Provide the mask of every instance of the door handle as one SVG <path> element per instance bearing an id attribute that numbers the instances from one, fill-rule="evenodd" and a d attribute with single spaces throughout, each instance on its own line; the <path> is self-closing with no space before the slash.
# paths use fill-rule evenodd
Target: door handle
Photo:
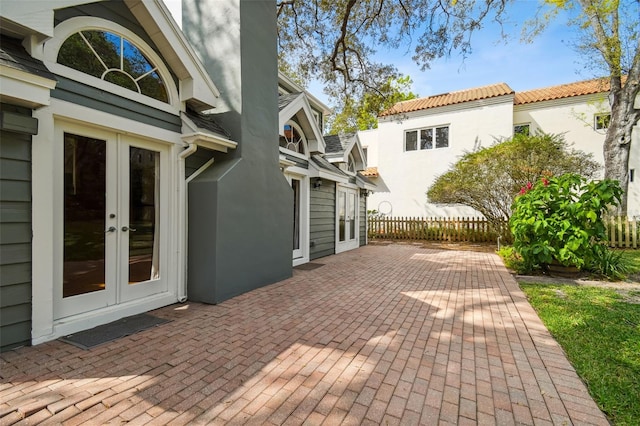
<path id="1" fill-rule="evenodd" d="M 123 226 L 122 229 L 123 232 L 129 231 L 134 232 L 137 230 L 135 229 L 127 226 Z"/>
<path id="2" fill-rule="evenodd" d="M 115 226 L 111 226 L 105 231 L 105 235 L 107 233 L 111 233 L 116 231 L 117 230 Z"/>

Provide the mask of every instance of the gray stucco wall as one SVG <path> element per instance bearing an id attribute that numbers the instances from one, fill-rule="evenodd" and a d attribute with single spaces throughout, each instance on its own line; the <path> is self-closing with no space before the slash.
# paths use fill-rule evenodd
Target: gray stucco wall
<path id="1" fill-rule="evenodd" d="M 183 5 L 183 30 L 198 53 L 221 94 L 216 120 L 231 134 L 231 138 L 239 143 L 238 148 L 226 154 L 215 153 L 215 164 L 189 184 L 188 296 L 190 300 L 216 303 L 250 290 L 290 277 L 292 273 L 292 250 L 293 192 L 280 170 L 278 162 L 278 115 L 276 30 L 275 1 L 207 0 L 184 0 Z"/>
<path id="2" fill-rule="evenodd" d="M 335 233 L 336 219 L 336 186 L 335 182 L 324 180 L 319 188 L 314 189 L 312 183 L 310 190 L 310 246 L 310 258 L 311 260 L 336 253 L 335 252 L 335 241 L 336 237 Z"/>
<path id="3" fill-rule="evenodd" d="M 0 131 L 0 351 L 29 344 L 31 335 L 31 159 L 31 136 L 14 132 Z M 0 110 L 31 117 L 31 110 L 2 104 Z"/>

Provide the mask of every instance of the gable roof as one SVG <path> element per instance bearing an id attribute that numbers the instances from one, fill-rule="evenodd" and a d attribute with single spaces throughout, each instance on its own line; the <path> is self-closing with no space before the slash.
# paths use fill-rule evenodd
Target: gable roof
<path id="1" fill-rule="evenodd" d="M 342 153 L 355 143 L 354 137 L 357 134 L 353 133 L 344 134 L 326 135 L 325 134 L 324 138 L 326 145 L 326 153 Z"/>
<path id="2" fill-rule="evenodd" d="M 278 96 L 278 105 L 279 111 L 281 111 L 298 98 L 303 93 L 297 92 L 294 93 L 282 94 Z"/>
<path id="3" fill-rule="evenodd" d="M 396 104 L 392 107 L 380 113 L 380 117 L 422 110 L 439 107 L 458 104 L 471 101 L 487 99 L 516 93 L 505 83 L 498 83 L 492 85 L 441 94 L 400 102 Z"/>
<path id="4" fill-rule="evenodd" d="M 516 93 L 514 99 L 514 105 L 520 105 L 550 100 L 554 100 L 597 93 L 608 92 L 610 88 L 610 80 L 605 78 L 595 79 L 554 86 L 526 91 Z"/>

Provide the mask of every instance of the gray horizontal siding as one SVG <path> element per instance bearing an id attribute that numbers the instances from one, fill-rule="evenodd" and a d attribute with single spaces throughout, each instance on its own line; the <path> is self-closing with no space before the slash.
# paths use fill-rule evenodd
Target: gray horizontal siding
<path id="1" fill-rule="evenodd" d="M 309 164 L 308 160 L 305 160 L 292 155 L 288 155 L 285 151 L 284 156 L 287 160 L 294 162 L 296 166 L 302 168 L 307 169 L 309 168 Z"/>
<path id="2" fill-rule="evenodd" d="M 310 241 L 314 243 L 314 247 L 310 247 L 310 260 L 336 253 L 335 252 L 335 183 L 324 179 L 321 186 L 315 190 L 311 184 L 310 195 Z"/>
<path id="3" fill-rule="evenodd" d="M 139 103 L 60 76 L 57 77 L 59 81 L 56 87 L 51 93 L 52 97 L 100 111 L 127 118 L 157 127 L 176 132 L 180 132 L 182 123 L 180 117 Z"/>
<path id="4" fill-rule="evenodd" d="M 0 352 L 29 344 L 31 335 L 31 232 L 31 136 L 12 132 L 0 131 Z M 31 110 L 1 104 L 1 109 L 31 117 Z"/>

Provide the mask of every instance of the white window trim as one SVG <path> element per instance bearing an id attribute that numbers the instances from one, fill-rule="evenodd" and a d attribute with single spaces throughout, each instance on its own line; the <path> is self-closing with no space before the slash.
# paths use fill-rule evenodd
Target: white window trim
<path id="1" fill-rule="evenodd" d="M 280 130 L 280 136 L 284 136 L 283 134 L 285 125 L 290 125 L 297 130 L 297 132 L 301 135 L 302 139 L 303 148 L 305 153 L 304 154 L 294 151 L 288 149 L 284 147 L 280 146 L 279 147 L 282 152 L 287 154 L 301 159 L 308 160 L 309 158 L 309 149 L 307 139 L 305 134 L 301 127 L 295 122 L 290 120 L 284 124 Z"/>
<path id="2" fill-rule="evenodd" d="M 606 131 L 609 127 L 610 125 L 611 115 L 610 111 L 605 113 L 595 113 L 594 116 L 594 121 L 593 128 L 595 131 L 604 130 Z M 608 116 L 609 118 L 609 122 L 606 127 L 598 127 L 598 119 L 601 117 L 605 117 Z"/>
<path id="3" fill-rule="evenodd" d="M 88 108 L 83 106 L 52 98 L 50 105 L 34 111 L 34 117 L 39 120 L 39 133 L 33 136 L 32 145 L 32 227 L 33 233 L 32 256 L 32 278 L 33 288 L 32 311 L 32 344 L 39 344 L 75 332 L 127 316 L 168 305 L 177 301 L 183 266 L 170 256 L 172 262 L 167 271 L 169 282 L 176 282 L 167 292 L 137 301 L 108 307 L 61 320 L 55 320 L 54 303 L 55 280 L 62 278 L 61 267 L 55 254 L 63 237 L 60 223 L 63 198 L 62 169 L 59 163 L 61 159 L 61 144 L 56 139 L 55 123 L 65 122 L 67 126 L 81 126 L 86 129 L 91 128 L 129 134 L 139 139 L 170 144 L 170 158 L 176 159 L 182 150 L 181 134 Z M 169 207 L 170 217 L 178 217 L 178 200 L 182 199 L 185 190 L 184 180 L 178 176 L 177 161 L 169 161 L 170 186 L 175 187 L 178 179 L 178 191 L 169 191 L 170 196 Z M 184 237 L 185 228 L 175 221 L 169 222 L 166 232 L 170 232 L 168 253 L 177 251 L 177 241 Z M 110 123 L 107 127 L 95 123 Z"/>
<path id="4" fill-rule="evenodd" d="M 300 181 L 300 244 L 302 256 L 292 259 L 292 266 L 297 266 L 309 262 L 310 221 L 310 179 L 308 170 L 296 166 L 285 169 L 284 175 L 290 186 L 292 178 Z"/>
<path id="5" fill-rule="evenodd" d="M 405 129 L 403 133 L 403 152 L 409 152 L 430 151 L 446 149 L 451 148 L 451 137 L 450 131 L 451 127 L 450 123 L 448 124 L 444 124 L 429 126 L 425 126 L 417 128 Z M 427 130 L 429 129 L 433 130 L 433 141 L 432 139 L 433 147 L 431 148 L 426 148 L 424 149 L 420 147 L 420 138 L 419 132 L 423 130 Z M 436 145 L 436 128 L 448 128 L 447 142 L 447 146 L 438 148 Z M 417 132 L 416 149 L 414 150 L 406 150 L 406 138 L 408 132 Z"/>
<path id="6" fill-rule="evenodd" d="M 51 72 L 134 101 L 151 106 L 157 109 L 174 114 L 181 110 L 181 104 L 175 83 L 169 70 L 164 62 L 144 40 L 131 31 L 113 22 L 94 17 L 75 17 L 64 21 L 54 28 L 54 39 L 47 41 L 44 46 L 44 63 Z M 57 58 L 59 50 L 68 37 L 80 31 L 88 31 L 90 30 L 107 31 L 121 36 L 133 43 L 156 67 L 167 91 L 168 103 L 163 102 L 90 75 L 58 63 Z"/>
<path id="7" fill-rule="evenodd" d="M 524 122 L 522 123 L 517 123 L 513 125 L 513 133 L 515 136 L 516 132 L 516 130 L 515 132 L 516 127 L 528 126 L 529 130 L 529 134 L 531 134 L 532 127 L 530 122 Z"/>

